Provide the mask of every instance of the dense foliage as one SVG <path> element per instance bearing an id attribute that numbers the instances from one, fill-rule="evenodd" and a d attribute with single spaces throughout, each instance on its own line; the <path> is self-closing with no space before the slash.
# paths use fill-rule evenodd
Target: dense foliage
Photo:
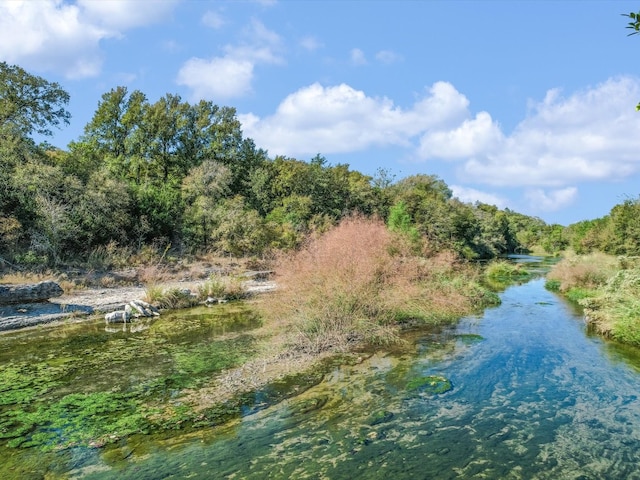
<path id="1" fill-rule="evenodd" d="M 69 122 L 69 113 L 64 109 L 70 97 L 60 86 L 3 63 L 0 69 L 0 258 L 15 265 L 52 266 L 99 257 L 96 252 L 120 250 L 138 251 L 146 245 L 163 251 L 169 247 L 181 254 L 209 252 L 239 256 L 260 256 L 273 250 L 296 248 L 312 233 L 325 231 L 344 217 L 354 213 L 383 219 L 391 228 L 409 234 L 416 249 L 427 243 L 432 250 L 452 249 L 466 258 L 488 258 L 501 254 L 525 251 L 538 244 L 553 252 L 562 248 L 561 234 L 541 220 L 483 204 L 469 204 L 458 201 L 444 182 L 433 175 L 416 175 L 394 182 L 385 170 L 372 177 L 350 169 L 346 164 L 331 165 L 320 154 L 308 161 L 278 156 L 272 159 L 249 138 L 244 137 L 234 109 L 203 101 L 193 105 L 170 93 L 152 103 L 143 92 L 117 87 L 104 94 L 83 134 L 64 151 L 34 141 L 33 135 L 52 136 L 52 129 Z"/>

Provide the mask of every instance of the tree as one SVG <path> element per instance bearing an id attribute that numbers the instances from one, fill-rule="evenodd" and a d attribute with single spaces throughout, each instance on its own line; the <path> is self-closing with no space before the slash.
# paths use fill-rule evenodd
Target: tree
<path id="1" fill-rule="evenodd" d="M 225 200 L 219 205 L 213 217 L 213 221 L 216 226 L 213 230 L 212 235 L 213 239 L 221 253 L 226 253 L 236 256 L 258 255 L 262 254 L 272 241 L 273 235 L 268 226 L 256 211 L 247 207 L 242 197 L 237 196 Z"/>
<path id="2" fill-rule="evenodd" d="M 143 93 L 136 91 L 129 97 L 127 87 L 120 86 L 104 94 L 92 119 L 85 127 L 85 140 L 93 143 L 97 154 L 103 156 L 118 157 L 127 154 L 126 143 L 133 130 L 140 122 L 143 105 L 147 102 Z"/>
<path id="3" fill-rule="evenodd" d="M 0 129 L 9 126 L 22 136 L 29 137 L 34 133 L 50 137 L 53 133 L 50 127 L 58 127 L 62 124 L 69 124 L 70 114 L 65 108 L 69 101 L 69 94 L 56 83 L 52 83 L 40 77 L 32 75 L 17 65 L 10 66 L 5 62 L 0 62 Z"/>
<path id="4" fill-rule="evenodd" d="M 636 35 L 640 33 L 640 12 L 636 13 L 632 12 L 628 14 L 621 14 L 631 19 L 631 22 L 628 23 L 626 28 L 633 30 L 628 36 Z"/>
<path id="5" fill-rule="evenodd" d="M 211 219 L 219 202 L 230 193 L 230 186 L 232 178 L 230 168 L 214 160 L 205 160 L 202 164 L 191 169 L 188 176 L 182 181 L 182 192 L 185 205 L 185 232 L 191 244 L 198 246 L 202 245 L 206 251 L 209 247 L 209 241 L 213 227 Z"/>
<path id="6" fill-rule="evenodd" d="M 631 19 L 628 23 L 626 28 L 632 30 L 629 36 L 640 34 L 640 12 L 636 13 L 632 12 L 628 14 L 621 14 Z M 636 107 L 636 111 L 640 111 L 640 103 L 638 103 Z"/>

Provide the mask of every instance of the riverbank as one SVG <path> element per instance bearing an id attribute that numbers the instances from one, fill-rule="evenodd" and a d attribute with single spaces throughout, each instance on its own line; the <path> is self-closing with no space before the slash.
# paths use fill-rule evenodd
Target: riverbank
<path id="1" fill-rule="evenodd" d="M 147 299 L 149 292 L 178 291 L 197 293 L 215 274 L 221 278 L 238 278 L 242 289 L 249 295 L 273 290 L 276 284 L 264 278 L 256 280 L 256 271 L 249 269 L 239 261 L 227 262 L 184 262 L 177 266 L 143 266 L 136 268 L 99 272 L 74 270 L 41 274 L 29 273 L 13 274 L 0 277 L 0 284 L 10 284 L 29 283 L 45 280 L 57 281 L 63 288 L 64 294 L 46 301 L 6 305 L 0 305 L 0 332 L 49 324 L 54 326 L 64 322 L 81 321 L 121 309 L 130 301 Z"/>
<path id="2" fill-rule="evenodd" d="M 211 266 L 192 275 L 193 266 L 153 274 L 152 280 L 141 284 L 145 272 L 130 274 L 130 282 L 106 288 L 110 276 L 103 277 L 99 284 L 73 289 L 54 302 L 93 309 L 87 316 L 71 312 L 57 323 L 61 328 L 39 327 L 27 335 L 6 335 L 7 373 L 7 421 L 18 426 L 6 432 L 12 446 L 103 447 L 139 433 L 160 433 L 219 425 L 295 395 L 316 384 L 337 365 L 356 364 L 366 359 L 365 351 L 390 351 L 404 348 L 403 334 L 408 329 L 446 324 L 500 302 L 498 297 L 479 284 L 480 271 L 449 252 L 415 254 L 377 222 L 350 221 L 295 254 L 272 264 L 279 277 L 267 280 L 247 273 L 249 265 Z M 103 320 L 95 315 L 140 297 L 166 293 L 165 297 L 186 296 L 197 290 L 200 299 L 208 291 L 218 291 L 225 277 L 235 289 L 239 280 L 247 291 L 271 293 L 221 305 L 213 304 L 190 310 L 168 310 L 159 317 L 106 327 Z M 57 427 L 62 433 L 53 435 L 50 425 L 57 425 L 68 404 L 73 406 L 78 418 Z M 24 357 L 24 362 L 10 355 L 12 351 Z M 19 339 L 20 348 L 11 347 L 13 339 Z M 25 379 L 28 383 L 14 385 L 14 379 Z M 47 368 L 34 367 L 36 358 Z M 20 400 L 28 387 L 29 398 Z M 21 312 L 26 317 L 34 312 Z"/>
<path id="3" fill-rule="evenodd" d="M 577 255 L 567 254 L 560 263 L 554 266 L 548 275 L 547 288 L 558 292 L 581 306 L 584 311 L 585 320 L 591 331 L 615 341 L 640 347 L 640 322 L 637 317 L 640 310 L 640 263 L 637 257 L 615 256 L 597 252 L 586 255 Z"/>

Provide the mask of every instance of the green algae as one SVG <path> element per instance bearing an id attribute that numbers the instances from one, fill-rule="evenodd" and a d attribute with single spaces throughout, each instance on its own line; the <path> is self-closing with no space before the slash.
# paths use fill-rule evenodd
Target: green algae
<path id="1" fill-rule="evenodd" d="M 409 391 L 417 391 L 421 393 L 425 393 L 431 395 L 435 395 L 444 393 L 452 389 L 452 385 L 450 380 L 440 375 L 430 375 L 428 376 L 418 377 L 408 381 L 406 389 Z"/>
<path id="2" fill-rule="evenodd" d="M 484 339 L 485 338 L 480 335 L 476 334 L 460 334 L 455 337 L 464 344 L 466 345 L 470 345 L 483 341 Z"/>
<path id="3" fill-rule="evenodd" d="M 255 354 L 255 339 L 247 332 L 259 325 L 258 318 L 245 308 L 195 309 L 182 315 L 179 311 L 147 323 L 144 330 L 107 330 L 101 322 L 88 322 L 0 335 L 0 445 L 0 458 L 5 457 L 4 448 L 37 450 L 41 452 L 100 447 L 132 435 L 193 426 L 204 417 L 180 400 L 183 390 L 197 387 L 221 371 L 238 366 Z M 205 419 L 210 422 L 221 417 L 217 414 Z"/>

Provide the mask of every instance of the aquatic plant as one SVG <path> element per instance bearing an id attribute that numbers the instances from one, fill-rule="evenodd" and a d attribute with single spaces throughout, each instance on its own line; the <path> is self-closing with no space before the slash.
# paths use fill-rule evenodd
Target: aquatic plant
<path id="1" fill-rule="evenodd" d="M 495 260 L 488 263 L 488 264 L 484 270 L 485 277 L 492 279 L 519 279 L 529 277 L 531 274 L 525 268 L 523 264 L 519 263 L 510 262 L 506 260 Z"/>
<path id="2" fill-rule="evenodd" d="M 184 400 L 187 392 L 209 382 L 224 370 L 234 368 L 256 355 L 255 340 L 251 335 L 239 332 L 259 325 L 254 315 L 243 315 L 240 308 L 229 309 L 222 305 L 214 310 L 201 307 L 201 313 L 174 318 L 169 314 L 158 319 L 147 330 L 132 335 L 126 332 L 112 334 L 105 332 L 101 322 L 97 323 L 103 330 L 98 330 L 87 324 L 72 324 L 46 332 L 35 331 L 28 335 L 29 341 L 17 349 L 0 353 L 0 440 L 9 448 L 36 448 L 40 450 L 56 450 L 79 446 L 102 446 L 133 434 L 194 426 L 199 422 L 220 422 L 214 411 L 206 415 Z M 238 322 L 237 334 L 221 336 L 225 331 L 233 333 Z M 38 342 L 40 335 L 45 340 Z"/>
<path id="3" fill-rule="evenodd" d="M 245 298 L 248 296 L 247 290 L 243 283 L 243 278 L 238 275 L 232 275 L 224 276 L 217 274 L 215 275 L 211 275 L 205 283 L 199 288 L 198 295 L 201 300 L 206 300 L 207 297 L 222 298 L 229 300 L 237 300 Z"/>
<path id="4" fill-rule="evenodd" d="M 411 380 L 407 383 L 406 391 L 419 391 L 419 392 L 433 395 L 445 393 L 453 388 L 450 380 L 440 375 L 430 375 L 428 376 L 418 377 Z"/>

